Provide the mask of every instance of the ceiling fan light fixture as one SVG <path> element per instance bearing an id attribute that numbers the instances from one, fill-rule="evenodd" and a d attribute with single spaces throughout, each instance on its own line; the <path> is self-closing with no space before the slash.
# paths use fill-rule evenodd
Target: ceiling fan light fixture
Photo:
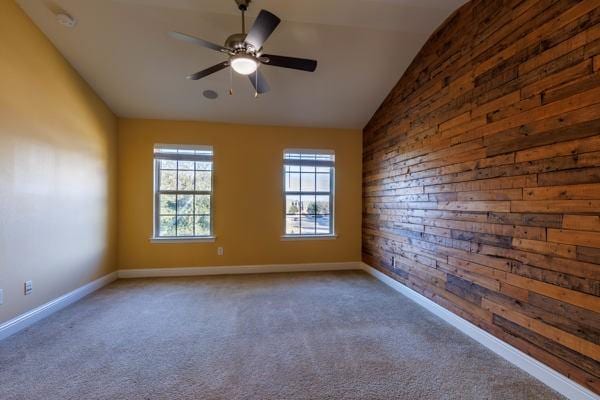
<path id="1" fill-rule="evenodd" d="M 230 60 L 230 64 L 234 71 L 242 75 L 249 75 L 253 73 L 257 70 L 258 66 L 258 61 L 254 57 L 244 54 L 234 55 Z"/>

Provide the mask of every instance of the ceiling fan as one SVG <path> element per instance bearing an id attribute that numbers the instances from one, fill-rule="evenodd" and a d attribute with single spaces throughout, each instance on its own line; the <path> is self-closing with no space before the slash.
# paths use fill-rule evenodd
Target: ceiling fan
<path id="1" fill-rule="evenodd" d="M 317 64 L 316 60 L 266 54 L 262 52 L 264 43 L 274 31 L 281 21 L 278 17 L 266 10 L 261 10 L 253 25 L 247 34 L 245 28 L 245 13 L 251 0 L 234 0 L 242 14 L 242 33 L 236 33 L 229 36 L 223 46 L 192 36 L 178 32 L 170 32 L 171 37 L 227 54 L 228 60 L 188 76 L 187 79 L 197 80 L 228 67 L 239 74 L 248 76 L 255 90 L 255 96 L 269 91 L 269 86 L 259 69 L 260 64 L 306 71 L 311 72 L 315 71 Z"/>

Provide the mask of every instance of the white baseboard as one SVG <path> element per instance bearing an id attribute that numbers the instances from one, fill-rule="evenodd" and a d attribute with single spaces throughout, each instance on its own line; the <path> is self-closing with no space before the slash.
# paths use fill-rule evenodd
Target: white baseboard
<path id="1" fill-rule="evenodd" d="M 337 270 L 362 270 L 362 262 L 340 262 L 338 263 L 315 263 L 293 264 L 282 264 L 260 265 L 236 266 L 200 267 L 170 268 L 128 269 L 121 269 L 117 271 L 119 278 L 137 278 L 160 277 L 202 276 L 211 275 L 250 274 L 268 273 L 289 272 L 332 271 Z"/>
<path id="2" fill-rule="evenodd" d="M 0 325 L 0 340 L 10 336 L 61 309 L 77 301 L 117 279 L 117 273 L 113 272 L 95 280 L 68 293 L 59 297 L 1 324 Z"/>
<path id="3" fill-rule="evenodd" d="M 363 270 L 444 320 L 511 363 L 528 373 L 559 393 L 572 400 L 600 400 L 599 396 L 565 376 L 512 346 L 462 318 L 408 287 L 363 262 Z"/>

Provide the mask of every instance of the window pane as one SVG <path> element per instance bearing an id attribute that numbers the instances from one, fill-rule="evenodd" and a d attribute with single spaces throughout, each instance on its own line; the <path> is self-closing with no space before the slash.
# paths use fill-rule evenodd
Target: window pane
<path id="1" fill-rule="evenodd" d="M 176 171 L 165 171 L 161 170 L 160 173 L 160 190 L 176 190 L 176 183 L 177 175 Z"/>
<path id="2" fill-rule="evenodd" d="M 174 195 L 160 195 L 160 214 L 163 215 L 175 215 L 176 213 L 176 196 Z"/>
<path id="3" fill-rule="evenodd" d="M 284 173 L 286 194 L 285 199 L 286 234 L 314 235 L 319 234 L 330 234 L 334 231 L 331 225 L 333 220 L 332 197 L 329 193 L 333 192 L 333 178 L 335 155 L 329 150 L 292 150 L 284 152 Z M 303 165 L 285 165 L 285 163 L 299 162 Z M 292 191 L 300 191 L 300 196 L 290 195 Z M 297 213 L 301 214 L 298 222 Z M 317 166 L 318 163 L 329 164 Z M 324 193 L 317 197 L 317 193 Z"/>
<path id="4" fill-rule="evenodd" d="M 160 147 L 162 148 L 155 148 L 154 152 L 156 153 L 171 154 L 175 154 L 179 151 L 175 148 L 166 148 Z"/>
<path id="5" fill-rule="evenodd" d="M 300 216 L 298 215 L 287 215 L 286 218 L 286 234 L 300 234 Z"/>
<path id="6" fill-rule="evenodd" d="M 197 147 L 179 148 L 183 146 L 172 145 L 172 148 L 161 147 L 154 150 L 155 154 L 167 154 L 172 155 L 176 154 L 184 159 L 180 160 L 164 160 L 156 159 L 155 164 L 156 172 L 159 183 L 157 190 L 174 192 L 171 194 L 159 193 L 155 207 L 157 215 L 156 236 L 172 237 L 205 236 L 210 234 L 211 218 L 212 172 L 213 164 L 212 160 L 200 161 L 185 159 L 187 155 L 193 156 L 197 155 L 212 156 L 212 150 Z M 195 194 L 196 191 L 205 191 L 209 194 Z"/>
<path id="7" fill-rule="evenodd" d="M 317 160 L 329 161 L 333 161 L 334 160 L 334 156 L 331 154 L 317 154 L 316 157 Z"/>
<path id="8" fill-rule="evenodd" d="M 210 217 L 208 216 L 199 216 L 195 217 L 195 235 L 198 236 L 206 236 L 210 234 Z"/>
<path id="9" fill-rule="evenodd" d="M 159 219 L 159 236 L 176 236 L 176 217 L 172 216 L 161 216 Z"/>
<path id="10" fill-rule="evenodd" d="M 316 196 L 316 214 L 330 214 L 330 198 L 329 196 L 319 195 L 320 196 Z"/>
<path id="11" fill-rule="evenodd" d="M 286 173 L 286 177 L 285 188 L 286 191 L 300 191 L 300 174 L 298 173 Z"/>
<path id="12" fill-rule="evenodd" d="M 194 172 L 192 171 L 179 171 L 178 174 L 178 185 L 177 189 L 181 191 L 193 191 L 194 189 Z"/>
<path id="13" fill-rule="evenodd" d="M 330 190 L 330 175 L 329 173 L 325 174 L 321 173 L 317 174 L 317 184 L 316 191 L 325 192 L 329 192 Z"/>
<path id="14" fill-rule="evenodd" d="M 192 161 L 178 161 L 178 169 L 181 170 L 194 170 L 194 162 Z"/>
<path id="15" fill-rule="evenodd" d="M 315 174 L 313 173 L 304 173 L 304 171 L 301 175 L 301 191 L 304 192 L 314 192 L 315 190 Z"/>
<path id="16" fill-rule="evenodd" d="M 190 214 L 188 215 L 194 214 L 194 210 L 193 206 L 194 206 L 193 200 L 194 196 L 192 195 L 177 195 L 177 214 L 179 215 L 186 214 Z"/>
<path id="17" fill-rule="evenodd" d="M 330 234 L 330 216 L 328 215 L 317 215 L 316 220 L 316 233 L 319 234 Z"/>
<path id="18" fill-rule="evenodd" d="M 177 216 L 177 236 L 194 236 L 193 228 L 194 230 L 194 216 Z"/>
<path id="19" fill-rule="evenodd" d="M 198 171 L 208 171 L 212 170 L 212 162 L 196 162 L 195 165 L 195 169 Z"/>
<path id="20" fill-rule="evenodd" d="M 300 212 L 300 196 L 294 195 L 286 195 L 286 214 L 299 214 Z"/>
<path id="21" fill-rule="evenodd" d="M 177 161 L 173 160 L 160 160 L 160 168 L 163 169 L 170 169 L 174 170 L 177 169 Z"/>
<path id="22" fill-rule="evenodd" d="M 316 230 L 316 220 L 315 216 L 309 215 L 303 215 L 300 222 L 301 226 L 301 234 L 315 234 Z"/>
<path id="23" fill-rule="evenodd" d="M 301 172 L 304 173 L 315 173 L 315 166 L 301 166 Z"/>
<path id="24" fill-rule="evenodd" d="M 211 189 L 211 172 L 209 171 L 198 171 L 194 174 L 196 174 L 196 190 L 199 191 L 210 191 Z"/>
<path id="25" fill-rule="evenodd" d="M 195 214 L 210 214 L 210 195 L 196 195 L 195 198 Z"/>
<path id="26" fill-rule="evenodd" d="M 301 196 L 300 207 L 300 212 L 303 214 L 315 214 L 315 204 L 316 204 L 314 195 L 303 195 Z"/>
<path id="27" fill-rule="evenodd" d="M 288 152 L 286 153 L 284 158 L 289 159 L 300 159 L 300 153 L 296 152 Z"/>

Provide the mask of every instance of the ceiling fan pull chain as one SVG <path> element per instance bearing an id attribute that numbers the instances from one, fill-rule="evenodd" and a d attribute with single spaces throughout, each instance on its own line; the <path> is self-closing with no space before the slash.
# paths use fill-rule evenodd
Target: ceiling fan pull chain
<path id="1" fill-rule="evenodd" d="M 258 96 L 258 67 L 255 73 L 255 92 L 254 97 L 257 98 Z"/>
<path id="2" fill-rule="evenodd" d="M 233 73 L 231 65 L 229 69 L 230 71 L 230 84 L 229 95 L 233 95 L 233 82 L 232 75 Z"/>

